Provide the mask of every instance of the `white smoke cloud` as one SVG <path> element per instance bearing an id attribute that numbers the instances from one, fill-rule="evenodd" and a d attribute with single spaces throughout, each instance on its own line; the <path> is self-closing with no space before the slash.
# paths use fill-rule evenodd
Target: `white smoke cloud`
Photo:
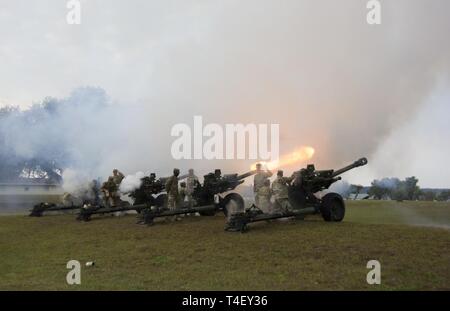
<path id="1" fill-rule="evenodd" d="M 149 169 L 161 175 L 169 175 L 174 166 L 186 170 L 193 166 L 199 175 L 220 167 L 225 172 L 247 171 L 251 161 L 174 161 L 170 155 L 170 128 L 176 123 L 192 123 L 193 115 L 201 115 L 206 123 L 280 123 L 281 153 L 290 151 L 300 145 L 311 145 L 317 149 L 314 160 L 317 168 L 332 168 L 344 165 L 362 156 L 369 157 L 369 165 L 342 176 L 366 185 L 375 177 L 416 175 L 427 186 L 449 186 L 450 174 L 439 174 L 444 150 L 449 150 L 448 123 L 442 121 L 450 106 L 443 104 L 428 104 L 436 89 L 437 81 L 444 81 L 442 88 L 449 91 L 450 43 L 448 39 L 450 2 L 445 0 L 412 0 L 382 1 L 382 25 L 367 26 L 365 2 L 357 0 L 341 1 L 310 0 L 262 1 L 126 1 L 110 0 L 83 1 L 82 25 L 70 26 L 65 23 L 66 7 L 47 0 L 36 2 L 17 0 L 3 2 L 0 17 L 0 69 L 0 96 L 3 102 L 19 104 L 23 107 L 49 96 L 81 103 L 46 126 L 29 131 L 27 124 L 5 126 L 14 134 L 16 153 L 26 156 L 43 153 L 46 144 L 68 143 L 66 157 L 72 169 L 87 172 L 90 178 L 107 177 L 116 166 L 126 174 Z M 70 93 L 80 85 L 100 86 L 109 97 L 87 90 Z M 426 145 L 427 152 L 416 151 L 418 143 Z M 96 107 L 98 102 L 106 103 L 99 111 Z M 442 102 L 446 103 L 450 97 L 447 92 Z M 436 106 L 440 114 L 433 113 Z"/>
<path id="2" fill-rule="evenodd" d="M 130 192 L 140 187 L 142 183 L 142 179 L 145 175 L 145 173 L 141 172 L 141 171 L 131 175 L 127 175 L 122 181 L 120 186 L 120 190 L 123 194 L 124 193 Z"/>
<path id="3" fill-rule="evenodd" d="M 64 191 L 76 195 L 74 196 L 81 195 L 82 195 L 82 191 L 87 189 L 88 183 L 92 180 L 90 180 L 88 175 L 85 172 L 81 171 L 74 170 L 69 168 L 69 169 L 64 170 L 63 174 L 63 178 L 64 182 L 63 187 Z"/>
<path id="4" fill-rule="evenodd" d="M 330 189 L 329 187 L 329 192 L 333 192 L 338 193 L 344 197 L 346 197 L 350 194 L 351 186 L 346 180 L 340 180 L 331 185 Z"/>

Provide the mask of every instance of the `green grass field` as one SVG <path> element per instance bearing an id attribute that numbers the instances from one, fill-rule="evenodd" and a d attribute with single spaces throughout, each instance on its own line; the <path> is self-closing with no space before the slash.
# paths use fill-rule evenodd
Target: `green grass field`
<path id="1" fill-rule="evenodd" d="M 0 290 L 415 290 L 450 289 L 450 203 L 423 202 L 351 201 L 348 205 L 346 217 L 342 223 L 326 223 L 316 216 L 310 217 L 303 221 L 252 224 L 249 232 L 245 234 L 223 232 L 225 220 L 220 214 L 214 217 L 190 217 L 176 223 L 158 223 L 151 227 L 135 225 L 135 216 L 97 218 L 87 223 L 76 222 L 73 215 L 61 215 L 36 218 L 21 216 L 0 216 Z M 95 267 L 82 267 L 81 278 L 82 284 L 69 286 L 66 282 L 66 263 L 72 259 L 78 260 L 83 264 L 88 261 L 96 261 Z M 381 262 L 381 285 L 366 284 L 367 261 L 375 259 Z"/>

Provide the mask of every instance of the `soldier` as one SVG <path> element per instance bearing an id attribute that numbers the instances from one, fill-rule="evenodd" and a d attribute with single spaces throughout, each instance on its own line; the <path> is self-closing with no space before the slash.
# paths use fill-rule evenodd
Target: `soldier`
<path id="1" fill-rule="evenodd" d="M 179 196 L 179 206 L 183 207 L 187 194 L 186 182 L 182 182 L 180 183 Z"/>
<path id="2" fill-rule="evenodd" d="M 257 195 L 258 201 L 258 208 L 264 213 L 270 213 L 272 209 L 271 206 L 271 201 L 272 191 L 270 187 L 270 180 L 265 178 L 263 186 L 259 188 Z"/>
<path id="3" fill-rule="evenodd" d="M 209 189 L 210 191 L 214 192 L 218 185 L 222 180 L 221 170 L 219 169 L 215 169 L 214 173 L 209 173 L 206 175 L 204 175 L 204 182 L 203 184 L 205 189 Z"/>
<path id="4" fill-rule="evenodd" d="M 314 167 L 308 164 L 307 168 L 303 168 L 299 171 L 294 172 L 292 176 L 291 177 L 291 181 L 292 179 L 291 185 L 293 185 L 296 190 L 294 194 L 294 198 L 297 205 L 302 208 L 305 206 L 306 202 L 306 196 L 307 192 L 304 188 L 304 181 L 303 183 L 304 176 L 309 177 L 311 177 L 314 173 Z"/>
<path id="5" fill-rule="evenodd" d="M 63 206 L 69 207 L 70 206 L 74 206 L 75 204 L 75 199 L 72 194 L 68 193 L 69 192 L 64 192 L 64 193 L 62 197 L 62 202 Z"/>
<path id="6" fill-rule="evenodd" d="M 113 176 L 110 176 L 107 181 L 103 183 L 101 190 L 104 194 L 104 198 L 106 206 L 115 206 L 117 202 L 117 191 L 118 189 L 116 184 L 114 181 Z"/>
<path id="7" fill-rule="evenodd" d="M 195 188 L 199 182 L 198 183 L 198 179 L 196 175 L 194 175 L 194 171 L 193 169 L 189 169 L 188 174 L 186 181 L 186 195 L 187 197 L 188 205 L 190 208 L 194 205 L 193 194 Z"/>
<path id="8" fill-rule="evenodd" d="M 167 179 L 165 186 L 166 191 L 168 195 L 168 206 L 169 210 L 174 210 L 177 208 L 178 198 L 179 200 L 178 182 L 178 178 L 180 171 L 176 167 L 173 171 L 173 175 Z M 174 216 L 174 220 L 178 220 L 182 219 L 178 216 Z M 166 218 L 167 221 L 170 218 Z"/>
<path id="9" fill-rule="evenodd" d="M 267 170 L 265 171 L 262 170 L 262 166 L 259 162 L 256 165 L 256 173 L 254 177 L 254 184 L 253 188 L 255 196 L 255 205 L 259 207 L 258 196 L 258 192 L 260 188 L 264 185 L 265 180 L 266 180 L 272 176 L 272 172 Z"/>
<path id="10" fill-rule="evenodd" d="M 124 175 L 124 174 L 119 171 L 117 170 L 119 169 L 114 169 L 113 172 L 113 180 L 117 187 L 118 188 L 119 188 L 121 183 L 125 176 Z"/>
<path id="11" fill-rule="evenodd" d="M 99 188 L 98 181 L 95 179 L 94 179 L 89 183 L 88 190 L 88 199 L 90 202 L 92 204 L 97 206 L 99 203 Z"/>
<path id="12" fill-rule="evenodd" d="M 283 171 L 279 170 L 277 173 L 277 178 L 273 181 L 272 186 L 272 191 L 275 201 L 275 209 L 271 212 L 286 212 L 292 210 L 292 207 L 289 201 L 288 196 L 288 187 L 294 176 L 289 178 L 283 176 Z"/>
<path id="13" fill-rule="evenodd" d="M 149 181 L 152 182 L 154 182 L 156 179 L 156 174 L 154 173 L 150 173 L 149 177 Z"/>
<path id="14" fill-rule="evenodd" d="M 118 169 L 114 169 L 113 172 L 113 182 L 114 182 L 116 186 L 116 191 L 112 194 L 114 195 L 113 197 L 114 203 L 115 205 L 119 205 L 121 203 L 120 196 L 120 186 L 122 181 L 125 177 L 123 173 L 121 173 Z"/>

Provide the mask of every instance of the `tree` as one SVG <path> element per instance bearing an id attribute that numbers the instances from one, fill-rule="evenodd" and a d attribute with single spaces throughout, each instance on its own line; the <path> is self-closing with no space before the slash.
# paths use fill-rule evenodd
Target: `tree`
<path id="1" fill-rule="evenodd" d="M 418 185 L 418 179 L 414 176 L 405 179 L 403 183 L 404 190 L 406 199 L 409 200 L 415 200 L 417 199 L 420 192 L 420 189 Z"/>
<path id="2" fill-rule="evenodd" d="M 422 196 L 423 200 L 428 201 L 434 201 L 436 199 L 436 195 L 435 192 L 431 191 L 422 191 Z"/>
<path id="3" fill-rule="evenodd" d="M 42 178 L 54 183 L 60 183 L 62 180 L 62 168 L 58 163 L 56 154 L 64 150 L 59 150 L 55 153 L 41 151 L 40 154 L 45 156 L 36 156 L 26 157 L 17 153 L 13 145 L 16 140 L 11 140 L 10 135 L 11 128 L 17 125 L 25 127 L 29 126 L 31 132 L 33 125 L 39 124 L 48 112 L 49 105 L 45 104 L 41 105 L 36 105 L 26 112 L 20 111 L 17 107 L 7 106 L 0 109 L 0 181 L 14 181 L 23 178 Z"/>
<path id="4" fill-rule="evenodd" d="M 375 180 L 371 182 L 371 186 L 369 190 L 369 195 L 374 197 L 374 198 L 379 200 L 391 195 L 391 190 L 389 186 L 381 180 L 382 181 L 376 180 Z"/>
<path id="5" fill-rule="evenodd" d="M 444 190 L 440 192 L 437 196 L 437 200 L 442 201 L 448 201 L 450 198 L 450 190 Z"/>

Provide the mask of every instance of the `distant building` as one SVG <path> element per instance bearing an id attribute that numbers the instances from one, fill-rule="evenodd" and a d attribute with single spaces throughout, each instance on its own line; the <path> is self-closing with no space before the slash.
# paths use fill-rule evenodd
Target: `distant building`
<path id="1" fill-rule="evenodd" d="M 49 183 L 46 179 L 32 179 L 22 178 L 24 179 L 19 179 L 13 182 L 0 182 L 0 212 L 12 212 L 25 210 L 40 202 L 46 201 L 47 202 L 59 202 L 63 193 L 64 193 L 60 184 Z"/>

